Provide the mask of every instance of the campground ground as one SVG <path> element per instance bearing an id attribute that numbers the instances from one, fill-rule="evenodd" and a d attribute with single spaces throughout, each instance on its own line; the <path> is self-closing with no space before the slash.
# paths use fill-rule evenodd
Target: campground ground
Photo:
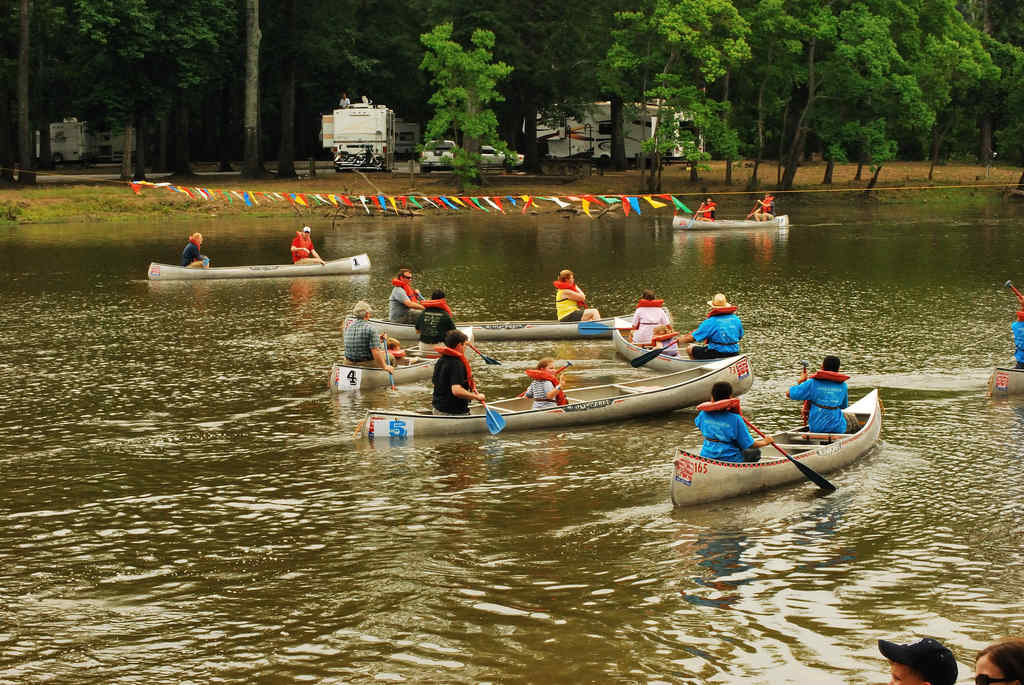
<path id="1" fill-rule="evenodd" d="M 265 203 L 249 208 L 243 202 L 199 201 L 162 189 L 145 189 L 140 196 L 132 192 L 127 182 L 117 180 L 115 168 L 40 173 L 40 183 L 34 186 L 0 185 L 0 223 L 17 224 L 80 222 L 114 222 L 142 217 L 185 218 L 238 214 L 278 217 L 297 213 L 335 214 L 333 207 L 297 208 L 286 202 Z M 891 162 L 884 167 L 875 190 L 868 195 L 864 191 L 872 173 L 864 166 L 861 179 L 855 179 L 857 164 L 836 165 L 831 185 L 821 185 L 826 164 L 814 161 L 800 167 L 793 190 L 775 192 L 785 212 L 810 202 L 839 206 L 864 201 L 883 203 L 933 202 L 951 206 L 1009 192 L 1020 180 L 1020 167 L 950 163 L 937 167 L 929 182 L 927 162 Z M 151 175 L 151 181 L 166 181 L 186 187 L 286 193 L 364 195 L 449 195 L 459 192 L 451 173 L 411 174 L 401 162 L 394 173 L 338 173 L 320 166 L 314 176 L 302 167 L 298 178 L 278 178 L 272 174 L 261 180 L 242 179 L 238 173 L 213 171 L 206 165 L 195 165 L 196 173 L 186 176 Z M 703 196 L 712 195 L 719 202 L 723 216 L 732 217 L 747 210 L 759 193 L 775 187 L 778 176 L 777 165 L 771 162 L 760 164 L 758 190 L 747 190 L 753 165 L 750 161 L 734 164 L 731 185 L 725 182 L 725 162 L 711 162 L 695 184 L 684 166 L 667 166 L 662 175 L 661 192 L 674 194 L 688 204 L 697 204 Z M 514 172 L 488 175 L 480 188 L 461 194 L 494 196 L 517 195 L 568 196 L 586 194 L 643 194 L 640 171 L 621 172 L 607 172 L 572 178 L 540 176 Z"/>

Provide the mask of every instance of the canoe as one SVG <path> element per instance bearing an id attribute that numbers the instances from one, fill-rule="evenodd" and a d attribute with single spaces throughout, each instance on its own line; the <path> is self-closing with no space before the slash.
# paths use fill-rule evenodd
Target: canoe
<path id="1" fill-rule="evenodd" d="M 997 367 L 990 377 L 988 386 L 990 395 L 997 397 L 1024 393 L 1024 370 L 1020 369 Z"/>
<path id="2" fill-rule="evenodd" d="M 762 448 L 762 461 L 754 463 L 733 463 L 704 458 L 694 453 L 677 448 L 671 482 L 671 497 L 674 505 L 679 507 L 701 504 L 804 480 L 803 474 L 771 446 Z M 855 434 L 822 434 L 808 433 L 804 427 L 773 434 L 774 439 L 792 457 L 822 475 L 848 465 L 871 449 L 877 442 L 881 428 L 881 406 L 877 388 L 843 411 L 849 416 L 855 417 L 860 427 Z"/>
<path id="3" fill-rule="evenodd" d="M 641 368 L 666 373 L 688 368 L 705 363 L 709 360 L 695 360 L 688 357 L 685 352 L 685 345 L 680 345 L 680 352 L 678 356 L 659 355 L 644 364 Z M 642 355 L 653 351 L 653 348 L 646 348 L 635 344 L 628 340 L 621 331 L 617 330 L 613 334 L 613 342 L 617 353 L 630 361 Z M 736 356 L 721 359 L 736 359 Z"/>
<path id="4" fill-rule="evenodd" d="M 569 426 L 615 421 L 674 410 L 708 400 L 712 384 L 721 381 L 731 382 L 737 394 L 750 389 L 753 378 L 749 371 L 742 378 L 738 376 L 742 368 L 749 368 L 745 357 L 731 360 L 715 360 L 687 370 L 620 383 L 569 389 L 565 391 L 569 404 L 548 409 L 532 409 L 533 400 L 529 398 L 512 398 L 487 403 L 487 407 L 498 412 L 507 423 L 503 432 L 530 429 L 562 429 Z M 483 406 L 473 402 L 470 414 L 462 416 L 436 416 L 432 414 L 374 409 L 368 412 L 360 425 L 362 438 L 405 438 L 480 433 L 488 433 Z"/>
<path id="5" fill-rule="evenodd" d="M 673 229 L 700 230 L 735 229 L 740 228 L 782 228 L 790 226 L 788 215 L 780 215 L 769 221 L 743 220 L 731 220 L 725 219 L 710 221 L 694 221 L 690 226 L 690 217 L 685 215 L 674 215 L 673 220 Z"/>
<path id="6" fill-rule="evenodd" d="M 524 340 L 556 340 L 590 338 L 607 338 L 611 336 L 615 317 L 607 317 L 598 321 L 582 322 L 536 321 L 484 322 L 457 323 L 459 329 L 471 328 L 473 341 Z M 370 323 L 380 332 L 399 340 L 418 340 L 414 325 L 395 323 L 385 320 L 369 319 Z M 345 328 L 355 319 L 350 315 L 344 322 Z"/>
<path id="7" fill-rule="evenodd" d="M 328 261 L 324 265 L 316 264 L 299 265 L 293 264 L 238 266 L 231 267 L 189 268 L 152 262 L 149 267 L 148 276 L 149 280 L 194 280 L 248 278 L 297 277 L 366 273 L 370 270 L 370 258 L 365 254 Z"/>
<path id="8" fill-rule="evenodd" d="M 331 392 L 341 392 L 363 390 L 390 386 L 389 374 L 384 369 L 336 363 L 332 366 L 329 378 L 329 385 Z M 432 377 L 433 370 L 437 357 L 430 359 L 414 359 L 411 364 L 394 366 L 395 370 L 393 375 L 395 385 L 406 385 Z"/>

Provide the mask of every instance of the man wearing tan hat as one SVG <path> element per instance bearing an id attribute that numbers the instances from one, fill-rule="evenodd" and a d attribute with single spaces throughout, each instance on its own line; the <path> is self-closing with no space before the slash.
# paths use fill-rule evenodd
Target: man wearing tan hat
<path id="1" fill-rule="evenodd" d="M 711 308 L 706 319 L 694 331 L 678 338 L 680 343 L 702 343 L 688 345 L 687 353 L 691 359 L 713 359 L 739 355 L 739 342 L 745 333 L 740 319 L 735 315 L 736 307 L 730 304 L 723 293 L 718 293 L 707 303 Z"/>

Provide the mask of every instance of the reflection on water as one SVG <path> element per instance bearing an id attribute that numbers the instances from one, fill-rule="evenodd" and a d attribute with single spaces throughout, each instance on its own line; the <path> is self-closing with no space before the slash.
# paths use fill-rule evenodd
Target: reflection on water
<path id="1" fill-rule="evenodd" d="M 120 681 L 255 680 L 503 682 L 881 682 L 886 672 L 874 640 L 932 635 L 952 645 L 967 674 L 972 651 L 1001 635 L 1022 632 L 1024 568 L 1016 533 L 1024 528 L 1024 506 L 1013 485 L 1024 479 L 1024 400 L 985 398 L 988 369 L 1010 357 L 1006 280 L 1024 252 L 1016 208 L 985 210 L 976 221 L 935 222 L 928 212 L 901 211 L 898 223 L 865 207 L 839 227 L 824 210 L 794 210 L 792 229 L 673 232 L 666 217 L 578 218 L 472 215 L 387 223 L 374 217 L 315 227 L 324 256 L 371 255 L 372 274 L 315 279 L 158 283 L 143 280 L 149 260 L 173 261 L 192 225 L 123 226 L 115 243 L 91 226 L 11 230 L 0 239 L 18 261 L 3 260 L 0 373 L 5 401 L 0 409 L 0 600 L 9 619 L 0 629 L 0 680 Z M 700 442 L 690 411 L 577 429 L 394 442 L 353 440 L 352 431 L 369 408 L 427 409 L 428 384 L 331 395 L 325 383 L 331 363 L 340 359 L 340 322 L 358 298 L 383 309 L 398 266 L 414 267 L 420 289 L 444 288 L 460 320 L 551 318 L 551 282 L 560 268 L 573 268 L 594 304 L 610 315 L 630 312 L 644 287 L 664 296 L 679 329 L 696 327 L 716 291 L 738 304 L 758 378 L 743 408 L 766 431 L 797 425 L 800 406 L 783 398 L 799 372 L 799 359 L 840 355 L 855 398 L 878 386 L 887 410 L 880 448 L 830 479 L 839 489 L 827 497 L 807 483 L 699 507 L 672 511 L 668 495 L 672 449 Z M 650 375 L 616 359 L 608 341 L 491 342 L 480 349 L 502 365 L 473 364 L 480 385 L 492 400 L 520 393 L 538 357 L 571 360 L 570 388 Z M 198 227 L 219 265 L 287 262 L 293 225 L 219 221 Z"/>

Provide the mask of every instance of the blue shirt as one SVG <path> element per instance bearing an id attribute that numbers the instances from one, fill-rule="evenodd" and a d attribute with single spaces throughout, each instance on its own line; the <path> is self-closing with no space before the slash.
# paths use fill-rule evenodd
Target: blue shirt
<path id="1" fill-rule="evenodd" d="M 1012 324 L 1012 329 L 1014 338 L 1015 350 L 1015 360 L 1018 362 L 1024 363 L 1024 321 L 1017 321 Z"/>
<path id="2" fill-rule="evenodd" d="M 727 353 L 739 354 L 738 342 L 743 338 L 744 331 L 741 321 L 734 313 L 724 315 L 710 316 L 702 322 L 692 334 L 695 341 L 706 340 L 709 349 Z"/>
<path id="3" fill-rule="evenodd" d="M 705 438 L 700 455 L 706 458 L 729 462 L 743 462 L 741 451 L 749 448 L 753 445 L 754 441 L 747 429 L 742 417 L 738 414 L 728 411 L 701 411 L 696 417 L 694 422 Z"/>
<path id="4" fill-rule="evenodd" d="M 189 241 L 183 251 L 182 255 L 181 266 L 186 267 L 193 263 L 194 261 L 202 259 L 199 248 L 195 243 Z"/>
<path id="5" fill-rule="evenodd" d="M 846 383 L 808 378 L 807 380 L 789 389 L 789 398 L 796 400 L 810 400 L 812 404 L 810 409 L 808 427 L 811 432 L 834 433 L 846 433 L 847 425 L 842 409 L 848 407 L 848 392 Z"/>

